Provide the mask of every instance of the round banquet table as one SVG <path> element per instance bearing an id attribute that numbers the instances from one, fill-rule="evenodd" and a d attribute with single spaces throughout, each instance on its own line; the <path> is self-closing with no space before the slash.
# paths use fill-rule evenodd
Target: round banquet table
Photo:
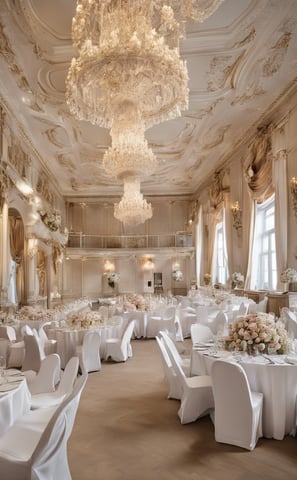
<path id="1" fill-rule="evenodd" d="M 5 383 L 0 384 L 0 437 L 9 428 L 13 425 L 16 420 L 30 411 L 31 397 L 30 391 L 29 391 L 25 377 L 18 370 L 8 369 L 5 374 L 6 379 Z"/>
<path id="2" fill-rule="evenodd" d="M 295 431 L 296 427 L 296 409 L 297 387 L 297 365 L 287 364 L 285 355 L 276 355 L 270 357 L 272 361 L 279 362 L 273 364 L 260 355 L 256 357 L 249 356 L 243 357 L 240 363 L 244 369 L 247 375 L 251 390 L 257 392 L 262 392 L 264 397 L 262 419 L 263 425 L 263 436 L 267 438 L 273 438 L 279 440 L 283 440 L 284 436 Z M 195 346 L 192 351 L 191 362 L 191 375 L 210 375 L 212 363 L 219 358 L 224 358 L 225 360 L 236 361 L 230 352 L 220 351 L 215 355 L 210 354 L 207 350 L 203 351 L 195 349 Z"/>
<path id="3" fill-rule="evenodd" d="M 120 338 L 122 331 L 122 325 L 115 325 L 113 326 L 109 326 L 95 327 L 91 329 L 87 329 L 61 328 L 52 329 L 48 330 L 48 337 L 57 340 L 57 352 L 61 359 L 61 367 L 64 368 L 71 357 L 75 355 L 75 350 L 77 345 L 81 345 L 83 340 L 84 335 L 90 330 L 94 330 L 100 332 L 100 357 L 101 359 L 105 358 L 106 354 L 106 340 L 109 338 Z"/>

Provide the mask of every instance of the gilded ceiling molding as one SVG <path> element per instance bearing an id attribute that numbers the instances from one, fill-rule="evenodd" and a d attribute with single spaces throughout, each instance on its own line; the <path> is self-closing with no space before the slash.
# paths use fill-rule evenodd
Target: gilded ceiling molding
<path id="1" fill-rule="evenodd" d="M 52 191 L 49 189 L 48 184 L 49 186 L 49 181 L 46 175 L 42 172 L 40 172 L 38 176 L 38 178 L 36 186 L 37 193 L 47 202 L 51 205 L 53 205 L 57 202 L 55 202 L 55 197 Z"/>
<path id="2" fill-rule="evenodd" d="M 8 147 L 8 155 L 9 161 L 14 167 L 20 176 L 27 175 L 27 171 L 30 165 L 31 165 L 31 161 L 29 156 L 22 148 L 19 142 L 17 142 L 15 138 L 11 134 L 11 143 Z"/>
<path id="3" fill-rule="evenodd" d="M 214 173 L 209 192 L 210 203 L 211 207 L 215 209 L 219 209 L 222 205 L 224 201 L 224 195 L 223 180 L 225 173 L 223 170 Z"/>

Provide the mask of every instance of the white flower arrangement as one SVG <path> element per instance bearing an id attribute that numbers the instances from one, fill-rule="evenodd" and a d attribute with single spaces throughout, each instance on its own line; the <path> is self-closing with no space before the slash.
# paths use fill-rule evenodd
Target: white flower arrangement
<path id="1" fill-rule="evenodd" d="M 115 272 L 111 272 L 107 274 L 108 285 L 112 288 L 115 288 L 115 285 L 119 282 L 120 278 L 120 274 L 119 274 Z"/>
<path id="2" fill-rule="evenodd" d="M 274 317 L 270 314 L 262 313 L 257 313 L 255 314 L 249 314 L 245 316 L 238 317 L 229 327 L 229 335 L 225 339 L 225 345 L 227 349 L 232 351 L 235 350 L 246 351 L 251 354 L 257 352 L 283 354 L 289 352 L 290 344 L 284 324 L 279 320 L 275 321 Z"/>
<path id="3" fill-rule="evenodd" d="M 181 270 L 176 269 L 172 271 L 172 277 L 174 281 L 178 282 L 183 280 L 183 274 Z"/>
<path id="4" fill-rule="evenodd" d="M 69 315 L 67 319 L 67 322 L 70 327 L 75 328 L 84 328 L 82 329 L 92 328 L 104 325 L 104 320 L 101 315 L 97 312 L 77 312 L 79 313 L 74 313 Z"/>
<path id="5" fill-rule="evenodd" d="M 280 281 L 283 283 L 289 283 L 296 282 L 297 280 L 297 270 L 296 270 L 292 268 L 288 268 L 282 272 L 280 276 Z"/>

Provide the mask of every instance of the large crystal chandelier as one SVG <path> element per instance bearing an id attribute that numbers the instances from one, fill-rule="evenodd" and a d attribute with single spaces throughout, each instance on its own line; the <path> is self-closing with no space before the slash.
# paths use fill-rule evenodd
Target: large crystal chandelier
<path id="1" fill-rule="evenodd" d="M 115 206 L 115 217 L 129 225 L 143 222 L 152 216 L 151 205 L 146 203 L 140 192 L 140 179 L 153 173 L 156 169 L 157 161 L 145 138 L 145 130 L 154 125 L 181 115 L 181 111 L 188 108 L 188 76 L 186 64 L 180 59 L 179 41 L 183 33 L 185 23 L 189 18 L 202 22 L 216 10 L 223 0 L 78 0 L 76 12 L 72 26 L 73 45 L 77 48 L 78 56 L 72 59 L 66 81 L 66 100 L 72 113 L 80 120 L 85 120 L 102 127 L 110 128 L 112 144 L 103 157 L 103 165 L 107 173 L 124 182 L 124 195 L 120 203 Z"/>
<path id="2" fill-rule="evenodd" d="M 124 183 L 124 194 L 121 200 L 118 204 L 115 204 L 114 213 L 115 218 L 121 221 L 126 225 L 131 226 L 143 223 L 148 219 L 152 217 L 152 208 L 151 204 L 146 201 L 140 191 L 140 181 L 133 179 Z"/>

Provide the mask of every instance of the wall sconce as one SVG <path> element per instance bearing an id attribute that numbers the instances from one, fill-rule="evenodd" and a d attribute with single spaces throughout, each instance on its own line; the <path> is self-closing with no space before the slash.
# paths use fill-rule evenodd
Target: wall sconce
<path id="1" fill-rule="evenodd" d="M 152 258 L 145 258 L 143 264 L 143 269 L 149 271 L 153 270 L 155 266 L 154 262 L 153 262 Z"/>
<path id="2" fill-rule="evenodd" d="M 237 201 L 232 204 L 231 208 L 233 219 L 233 226 L 234 226 L 236 230 L 238 230 L 242 228 L 242 211 L 240 208 L 239 202 Z"/>
<path id="3" fill-rule="evenodd" d="M 104 269 L 106 273 L 111 272 L 115 270 L 115 264 L 108 260 L 105 260 L 104 263 Z"/>
<path id="4" fill-rule="evenodd" d="M 296 177 L 292 177 L 291 180 L 291 191 L 292 197 L 293 207 L 295 214 L 296 217 L 297 215 L 297 179 Z"/>

